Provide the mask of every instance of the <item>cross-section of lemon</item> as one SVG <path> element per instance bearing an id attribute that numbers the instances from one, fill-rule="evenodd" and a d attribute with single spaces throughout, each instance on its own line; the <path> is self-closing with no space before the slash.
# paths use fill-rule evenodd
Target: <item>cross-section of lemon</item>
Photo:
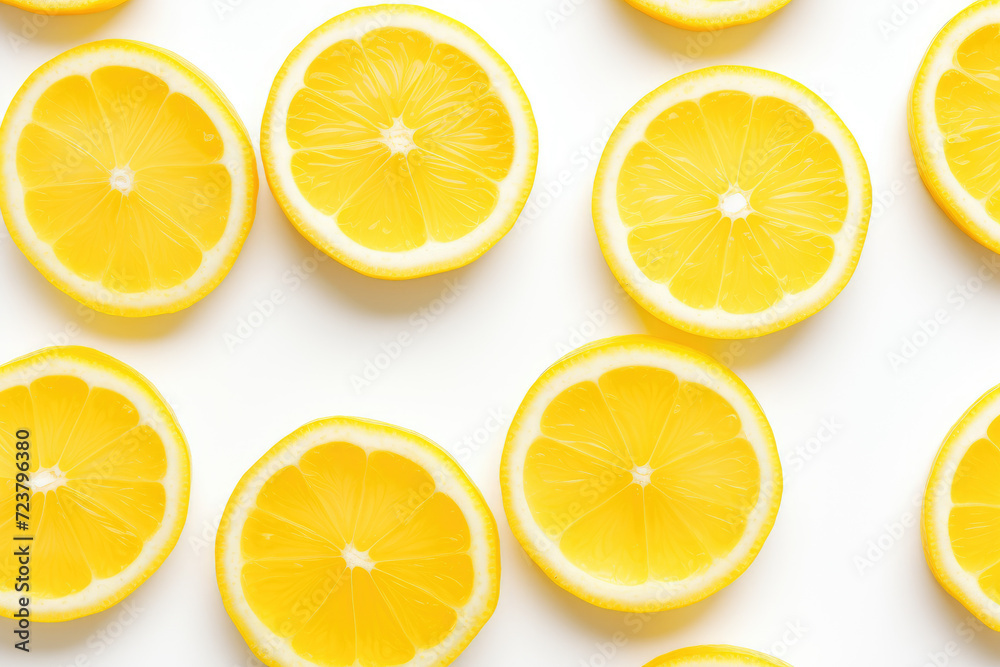
<path id="1" fill-rule="evenodd" d="M 0 0 L 0 2 L 43 15 L 61 15 L 94 13 L 112 8 L 124 3 L 127 0 Z"/>
<path id="2" fill-rule="evenodd" d="M 84 347 L 60 347 L 41 350 L 0 367 L 0 566 L 0 615 L 11 617 L 23 606 L 19 599 L 28 597 L 30 618 L 39 621 L 64 621 L 99 612 L 123 599 L 147 579 L 164 561 L 179 537 L 187 512 L 190 473 L 188 447 L 171 411 L 148 381 L 128 366 L 100 352 Z"/>
<path id="3" fill-rule="evenodd" d="M 593 604 L 612 609 L 643 612 L 679 607 L 698 601 L 732 582 L 751 564 L 773 525 L 781 495 L 781 471 L 771 429 L 752 394 L 732 372 L 700 353 L 645 335 L 604 339 L 569 354 L 546 371 L 530 389 L 513 420 L 503 452 L 501 478 L 504 506 L 513 532 L 528 554 L 558 585 Z"/>
<path id="4" fill-rule="evenodd" d="M 491 47 L 469 28 L 436 12 L 409 5 L 384 5 L 347 11 L 314 31 L 291 53 L 275 79 L 265 113 L 261 139 L 264 167 L 270 187 L 290 220 L 311 242 L 342 263 L 370 276 L 397 279 L 428 275 L 465 265 L 483 254 L 510 229 L 529 195 L 537 158 L 537 133 L 529 103 L 511 69 Z"/>
<path id="5" fill-rule="evenodd" d="M 989 627 L 1000 632 L 1000 385 L 981 397 L 953 427 L 945 439 L 932 468 L 924 500 L 922 523 L 925 552 L 929 566 L 940 584 Z"/>
<path id="6" fill-rule="evenodd" d="M 83 45 L 61 54 L 35 71 L 16 94 L 0 127 L 0 208 L 12 237 L 31 262 L 58 288 L 96 310 L 119 315 L 138 316 L 177 311 L 204 297 L 223 279 L 233 264 L 253 221 L 257 188 L 256 160 L 246 132 L 228 101 L 210 80 L 188 63 L 168 51 L 138 42 L 110 40 Z"/>
<path id="7" fill-rule="evenodd" d="M 680 649 L 661 656 L 647 663 L 644 667 L 695 667 L 699 666 L 712 667 L 791 667 L 786 662 L 762 653 L 748 649 L 724 645 L 706 645 Z"/>
<path id="8" fill-rule="evenodd" d="M 811 315 L 829 303 L 846 285 L 861 254 L 871 207 L 871 187 L 866 164 L 849 130 L 825 103 L 800 84 L 772 72 L 743 67 L 711 67 L 677 77 L 644 98 L 626 114 L 610 138 L 597 170 L 592 212 L 602 250 L 616 278 L 639 303 L 662 320 L 693 333 L 720 338 L 752 337 L 782 329 Z"/>
<path id="9" fill-rule="evenodd" d="M 671 25 L 691 30 L 714 30 L 757 21 L 785 6 L 790 0 L 627 0 L 631 5 L 649 15 Z"/>
<path id="10" fill-rule="evenodd" d="M 350 418 L 330 418 L 309 423 L 279 442 L 242 477 L 225 510 L 216 546 L 217 576 L 226 609 L 254 653 L 269 666 L 380 666 L 435 667 L 447 665 L 466 647 L 490 617 L 497 603 L 500 569 L 497 531 L 494 517 L 474 484 L 447 453 L 415 433 L 380 423 Z"/>
<path id="11" fill-rule="evenodd" d="M 972 4 L 946 25 L 933 41 L 919 68 L 912 87 L 909 108 L 909 132 L 918 170 L 931 195 L 956 225 L 980 243 L 996 252 L 1000 252 L 1000 0 L 984 0 Z"/>

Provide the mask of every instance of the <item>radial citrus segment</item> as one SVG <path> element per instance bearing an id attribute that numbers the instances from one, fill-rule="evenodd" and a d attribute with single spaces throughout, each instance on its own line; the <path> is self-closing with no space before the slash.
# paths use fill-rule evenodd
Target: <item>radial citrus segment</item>
<path id="1" fill-rule="evenodd" d="M 607 339 L 581 349 L 556 363 L 533 385 L 513 421 L 505 447 L 501 471 L 504 502 L 511 526 L 523 547 L 556 583 L 586 600 L 608 608 L 645 611 L 681 606 L 702 598 L 730 582 L 747 567 L 769 531 L 780 495 L 780 472 L 770 430 L 749 392 L 727 371 L 694 352 L 649 337 L 635 336 Z"/>
<path id="2" fill-rule="evenodd" d="M 307 425 L 277 445 L 245 475 L 227 507 L 217 547 L 218 579 L 228 611 L 256 654 L 268 664 L 379 665 L 446 665 L 454 658 L 486 622 L 496 603 L 499 568 L 495 523 L 482 497 L 454 461 L 431 443 L 414 434 L 373 422 L 335 417 Z"/>

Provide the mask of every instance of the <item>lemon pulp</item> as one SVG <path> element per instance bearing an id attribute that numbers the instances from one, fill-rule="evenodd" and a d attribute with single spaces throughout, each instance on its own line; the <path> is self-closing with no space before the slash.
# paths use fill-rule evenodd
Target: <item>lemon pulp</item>
<path id="1" fill-rule="evenodd" d="M 992 422 L 987 431 L 987 437 L 976 440 L 965 453 L 955 471 L 951 488 L 951 500 L 953 504 L 948 516 L 948 531 L 953 552 L 961 568 L 976 576 L 981 590 L 995 602 L 1000 603 L 1000 522 L 1000 416 Z"/>
<path id="2" fill-rule="evenodd" d="M 524 493 L 533 518 L 572 563 L 597 579 L 620 585 L 637 585 L 652 581 L 678 581 L 700 573 L 732 551 L 745 532 L 747 520 L 760 495 L 760 462 L 743 432 L 740 416 L 724 398 L 706 386 L 681 380 L 666 369 L 643 366 L 627 366 L 603 373 L 596 381 L 581 382 L 564 390 L 545 408 L 541 421 L 541 434 L 529 447 L 524 466 Z"/>
<path id="3" fill-rule="evenodd" d="M 792 103 L 774 97 L 724 89 L 674 105 L 658 115 L 626 157 L 617 180 L 617 207 L 621 220 L 628 228 L 628 249 L 637 266 L 648 279 L 667 286 L 674 297 L 689 307 L 745 314 L 762 312 L 778 303 L 787 294 L 797 294 L 815 285 L 831 266 L 835 252 L 834 238 L 848 215 L 848 191 L 842 159 L 828 138 L 816 130 L 808 114 Z"/>
<path id="4" fill-rule="evenodd" d="M 508 111 L 481 66 L 459 49 L 411 28 L 388 27 L 372 30 L 359 39 L 335 42 L 311 63 L 288 111 L 285 136 L 293 152 L 291 167 L 294 182 L 310 205 L 333 218 L 345 235 L 362 246 L 379 251 L 404 252 L 435 242 L 444 243 L 464 237 L 491 216 L 498 203 L 500 184 L 510 172 L 514 156 L 514 131 Z"/>
<path id="5" fill-rule="evenodd" d="M 117 576 L 139 557 L 145 543 L 159 530 L 166 510 L 166 493 L 162 481 L 166 474 L 166 454 L 162 441 L 155 431 L 140 421 L 140 413 L 128 399 L 113 390 L 93 386 L 74 376 L 50 375 L 0 392 L 0 509 L 6 519 L 0 524 L 0 542 L 12 546 L 14 536 L 33 535 L 30 586 L 34 598 L 61 598 L 83 590 L 96 580 Z M 29 530 L 17 530 L 13 521 L 17 496 L 15 458 L 18 440 L 30 442 Z M 18 566 L 13 548 L 0 550 L 0 591 L 13 591 Z"/>
<path id="6" fill-rule="evenodd" d="M 953 174 L 966 191 L 982 204 L 992 218 L 1000 220 L 1000 162 L 997 158 L 1000 143 L 1000 25 L 987 25 L 975 31 L 964 40 L 955 52 L 951 67 L 940 77 L 935 94 L 935 111 L 937 123 L 944 138 L 944 155 Z"/>
<path id="7" fill-rule="evenodd" d="M 17 143 L 17 173 L 25 191 L 25 216 L 39 239 L 50 247 L 60 262 L 74 273 L 113 292 L 129 294 L 176 287 L 192 276 L 201 265 L 203 254 L 218 244 L 229 220 L 232 183 L 223 161 L 224 145 L 215 124 L 189 96 L 171 91 L 162 79 L 147 71 L 123 66 L 105 66 L 87 75 L 70 75 L 54 83 L 39 97 Z"/>
<path id="8" fill-rule="evenodd" d="M 295 466 L 283 467 L 264 484 L 242 529 L 240 544 L 243 560 L 240 582 L 248 605 L 269 630 L 289 641 L 295 653 L 315 663 L 330 665 L 388 665 L 408 662 L 421 650 L 439 645 L 463 620 L 457 613 L 473 594 L 474 574 L 469 523 L 454 500 L 437 490 L 431 473 L 408 458 L 386 451 L 369 452 L 348 442 L 332 442 L 309 449 Z"/>

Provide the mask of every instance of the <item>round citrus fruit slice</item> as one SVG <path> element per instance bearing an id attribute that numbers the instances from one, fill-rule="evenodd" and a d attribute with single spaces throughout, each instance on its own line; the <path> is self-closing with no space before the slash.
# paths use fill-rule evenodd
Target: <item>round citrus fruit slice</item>
<path id="1" fill-rule="evenodd" d="M 659 657 L 646 664 L 645 667 L 789 667 L 787 663 L 762 653 L 748 649 L 723 645 L 707 645 L 687 648 L 674 651 Z"/>
<path id="2" fill-rule="evenodd" d="M 0 2 L 36 13 L 46 15 L 62 15 L 94 13 L 106 10 L 122 4 L 127 0 L 0 0 Z"/>
<path id="3" fill-rule="evenodd" d="M 909 107 L 909 132 L 918 170 L 931 195 L 956 225 L 978 242 L 996 252 L 1000 252 L 1000 117 L 997 111 L 1000 97 L 1000 0 L 985 0 L 971 5 L 959 14 L 935 37 L 918 70 L 911 91 Z"/>
<path id="4" fill-rule="evenodd" d="M 190 472 L 188 447 L 171 411 L 157 391 L 135 370 L 100 352 L 84 347 L 58 347 L 41 350 L 0 367 L 0 509 L 4 516 L 0 530 L 0 616 L 15 617 L 25 606 L 21 598 L 28 598 L 30 620 L 65 621 L 102 611 L 129 595 L 159 567 L 177 542 L 187 514 Z"/>
<path id="5" fill-rule="evenodd" d="M 752 393 L 727 369 L 701 353 L 647 336 L 624 336 L 595 342 L 564 357 L 545 372 L 530 389 L 512 421 L 502 457 L 501 478 L 504 505 L 511 528 L 524 549 L 555 583 L 586 601 L 610 609 L 644 612 L 680 607 L 704 598 L 735 580 L 752 562 L 773 525 L 781 496 L 781 470 L 771 429 Z"/>
<path id="6" fill-rule="evenodd" d="M 528 100 L 509 66 L 482 38 L 465 26 L 432 10 L 406 5 L 383 5 L 347 11 L 314 31 L 289 55 L 272 86 L 263 121 L 261 142 L 264 167 L 270 187 L 289 219 L 312 243 L 342 263 L 366 275 L 391 279 L 409 278 L 441 272 L 468 264 L 489 249 L 512 227 L 530 192 L 537 158 L 537 130 Z"/>
<path id="7" fill-rule="evenodd" d="M 866 233 L 871 206 L 871 187 L 866 164 L 852 135 L 838 117 L 820 98 L 793 80 L 766 70 L 726 66 L 703 69 L 675 78 L 640 101 L 623 118 L 611 136 L 598 167 L 593 198 L 594 223 L 604 255 L 621 285 L 647 310 L 672 325 L 697 334 L 720 338 L 746 338 L 776 331 L 808 317 L 828 304 L 845 287 L 858 261 Z"/>
<path id="8" fill-rule="evenodd" d="M 931 570 L 943 587 L 989 627 L 1000 632 L 1000 385 L 985 394 L 964 414 L 947 435 L 932 467 L 924 499 L 922 522 L 925 554 Z"/>
<path id="9" fill-rule="evenodd" d="M 96 310 L 117 315 L 140 316 L 177 311 L 202 298 L 222 280 L 232 266 L 253 221 L 257 188 L 256 160 L 247 133 L 227 99 L 207 77 L 173 53 L 144 43 L 109 39 L 84 45 L 61 54 L 35 71 L 16 94 L 0 127 L 0 209 L 15 242 L 42 274 L 58 288 Z"/>
<path id="10" fill-rule="evenodd" d="M 416 433 L 376 422 L 350 418 L 330 418 L 309 423 L 280 441 L 243 476 L 226 506 L 216 544 L 217 580 L 227 611 L 256 656 L 270 666 L 384 666 L 437 667 L 449 664 L 469 643 L 492 615 L 498 598 L 500 569 L 497 529 L 493 515 L 472 481 L 447 453 Z"/>
<path id="11" fill-rule="evenodd" d="M 629 4 L 652 17 L 674 26 L 691 30 L 715 30 L 727 27 L 754 22 L 762 19 L 786 5 L 790 0 L 626 0 Z"/>

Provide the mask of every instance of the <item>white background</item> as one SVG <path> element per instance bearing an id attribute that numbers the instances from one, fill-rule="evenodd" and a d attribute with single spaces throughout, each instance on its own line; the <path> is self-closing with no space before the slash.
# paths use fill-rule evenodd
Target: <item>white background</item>
<path id="1" fill-rule="evenodd" d="M 189 440 L 193 461 L 191 506 L 184 534 L 161 570 L 124 603 L 88 619 L 34 628 L 30 659 L 12 649 L 11 622 L 0 619 L 0 664 L 239 667 L 257 664 L 223 610 L 215 582 L 212 543 L 220 512 L 240 475 L 277 440 L 309 420 L 337 414 L 360 415 L 423 432 L 459 456 L 490 502 L 500 525 L 503 565 L 502 594 L 495 616 L 456 664 L 462 667 L 619 665 L 637 667 L 667 650 L 702 643 L 729 643 L 775 652 L 797 667 L 995 665 L 1000 661 L 1000 635 L 969 622 L 970 615 L 937 585 L 924 562 L 916 520 L 924 480 L 943 436 L 968 405 L 1000 380 L 997 327 L 1000 317 L 1000 259 L 968 238 L 944 217 L 915 175 L 906 129 L 906 97 L 912 77 L 933 35 L 966 3 L 936 0 L 795 0 L 766 21 L 714 34 L 690 33 L 661 24 L 617 0 L 428 0 L 427 4 L 468 24 L 496 48 L 518 75 L 534 107 L 541 139 L 538 172 L 530 205 L 510 234 L 474 265 L 444 275 L 398 283 L 366 278 L 330 260 L 316 264 L 314 250 L 285 219 L 263 181 L 255 225 L 231 274 L 207 299 L 178 314 L 132 321 L 93 313 L 47 284 L 0 229 L 0 355 L 3 361 L 58 342 L 93 346 L 120 358 L 147 376 L 170 401 Z M 754 391 L 774 427 L 787 481 L 773 534 L 744 577 L 707 600 L 684 609 L 641 618 L 597 609 L 560 590 L 532 565 L 507 529 L 496 472 L 508 421 L 534 378 L 567 349 L 594 337 L 648 332 L 696 347 L 729 364 Z M 828 100 L 854 133 L 869 163 L 877 202 L 859 269 L 843 293 L 825 310 L 793 328 L 745 343 L 708 340 L 681 333 L 655 320 L 620 292 L 598 249 L 589 210 L 596 161 L 608 132 L 634 102 L 670 77 L 700 67 L 726 62 L 769 68 L 798 79 Z M 256 140 L 268 89 L 285 56 L 311 29 L 355 4 L 340 0 L 133 0 L 115 10 L 92 16 L 39 19 L 14 8 L 0 7 L 0 103 L 4 108 L 31 70 L 67 48 L 98 38 L 138 38 L 176 51 L 207 72 L 229 96 Z M 388 365 L 380 353 L 403 333 L 410 341 Z M 385 366 L 367 387 L 354 386 L 369 362 Z"/>

